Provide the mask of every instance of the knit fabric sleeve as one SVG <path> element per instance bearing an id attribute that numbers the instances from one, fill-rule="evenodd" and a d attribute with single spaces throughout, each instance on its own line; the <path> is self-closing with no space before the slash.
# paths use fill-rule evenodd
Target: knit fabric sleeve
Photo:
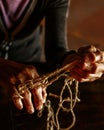
<path id="1" fill-rule="evenodd" d="M 52 65 L 57 65 L 62 59 L 68 50 L 66 30 L 67 24 L 67 18 L 68 4 L 68 0 L 50 0 L 50 3 L 47 10 L 46 17 L 45 35 L 45 53 L 47 62 Z"/>

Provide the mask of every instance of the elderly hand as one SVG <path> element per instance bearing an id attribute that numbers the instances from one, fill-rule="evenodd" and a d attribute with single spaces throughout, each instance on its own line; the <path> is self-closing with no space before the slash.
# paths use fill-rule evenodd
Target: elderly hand
<path id="1" fill-rule="evenodd" d="M 19 98 L 18 93 L 17 86 L 22 83 L 25 83 L 25 81 L 37 78 L 39 76 L 37 72 L 35 67 L 34 66 L 21 64 L 14 62 L 6 60 L 0 59 L 0 65 L 1 63 L 0 68 L 1 68 L 0 71 L 0 75 L 2 78 L 0 80 L 0 85 L 1 85 L 8 88 L 10 90 L 8 90 L 11 97 L 15 106 L 19 109 L 23 109 L 23 107 L 25 107 L 27 112 L 31 114 L 32 113 L 34 112 L 34 109 L 38 110 L 42 109 L 43 105 L 45 102 L 47 94 L 45 88 L 40 88 L 42 87 L 36 88 L 31 89 L 33 90 L 26 89 L 23 94 Z M 24 98 L 21 98 L 22 97 Z"/>
<path id="2" fill-rule="evenodd" d="M 69 55 L 70 56 L 67 56 L 64 62 L 64 64 L 69 62 L 73 61 L 73 59 L 77 60 L 78 58 L 78 62 L 71 71 L 72 76 L 76 79 L 81 82 L 93 81 L 99 78 L 103 75 L 104 71 L 104 52 L 100 50 L 93 46 L 85 46 L 87 47 L 83 47 L 79 48 L 77 53 Z"/>

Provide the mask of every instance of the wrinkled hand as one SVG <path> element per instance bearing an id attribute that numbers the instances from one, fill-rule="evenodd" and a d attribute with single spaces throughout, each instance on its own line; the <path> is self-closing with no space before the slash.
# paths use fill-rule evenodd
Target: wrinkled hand
<path id="1" fill-rule="evenodd" d="M 87 47 L 83 47 L 79 48 L 77 53 L 70 55 L 66 57 L 64 65 L 66 63 L 67 63 L 74 60 L 73 59 L 77 60 L 76 59 L 80 60 L 78 62 L 74 67 L 71 72 L 72 76 L 76 79 L 81 82 L 93 81 L 99 78 L 103 75 L 104 71 L 104 52 L 100 50 L 93 46 L 85 46 Z"/>
<path id="2" fill-rule="evenodd" d="M 31 114 L 32 113 L 34 112 L 34 109 L 38 110 L 42 109 L 43 105 L 45 102 L 47 94 L 45 88 L 44 89 L 40 87 L 38 88 L 33 88 L 32 90 L 26 89 L 22 95 L 20 95 L 24 98 L 23 99 L 17 96 L 16 94 L 18 93 L 17 88 L 18 85 L 25 82 L 25 81 L 37 78 L 39 76 L 34 66 L 21 64 L 14 62 L 10 61 L 6 61 L 2 60 L 4 61 L 1 60 L 1 64 L 4 64 L 1 70 L 0 71 L 4 71 L 2 73 L 2 80 L 0 80 L 0 85 L 2 85 L 9 88 L 9 92 L 13 101 L 14 105 L 19 109 L 23 109 L 23 107 L 25 107 L 27 112 Z"/>

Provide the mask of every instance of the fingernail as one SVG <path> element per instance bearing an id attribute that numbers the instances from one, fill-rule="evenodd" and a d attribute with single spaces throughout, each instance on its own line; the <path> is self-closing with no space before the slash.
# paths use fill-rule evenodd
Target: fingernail
<path id="1" fill-rule="evenodd" d="M 34 108 L 30 108 L 30 106 L 27 111 L 29 114 L 35 113 L 33 112 L 35 111 Z"/>
<path id="2" fill-rule="evenodd" d="M 18 104 L 18 106 L 17 106 L 20 110 L 23 109 L 23 105 L 22 104 Z"/>
<path id="3" fill-rule="evenodd" d="M 21 109 L 19 110 L 23 109 L 23 105 L 21 100 L 14 100 L 14 103 L 18 109 Z"/>
<path id="4" fill-rule="evenodd" d="M 38 110 L 41 110 L 43 107 L 43 105 L 40 105 L 36 106 L 37 111 Z"/>

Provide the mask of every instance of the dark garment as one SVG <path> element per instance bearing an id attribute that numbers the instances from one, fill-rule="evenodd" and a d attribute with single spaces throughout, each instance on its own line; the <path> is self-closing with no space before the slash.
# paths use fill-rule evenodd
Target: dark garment
<path id="1" fill-rule="evenodd" d="M 7 53 L 8 55 L 8 59 L 21 62 L 40 62 L 41 60 L 41 51 L 40 30 L 39 26 L 42 19 L 45 17 L 45 50 L 46 62 L 50 64 L 56 65 L 61 59 L 66 52 L 67 50 L 66 28 L 66 15 L 68 7 L 68 0 L 32 0 L 28 5 L 23 13 L 19 19 L 15 22 L 13 27 L 8 29 L 5 23 L 3 18 L 3 14 L 0 8 L 0 44 L 0 56 L 2 57 L 6 56 Z M 6 45 L 6 47 L 4 43 L 8 43 Z"/>

